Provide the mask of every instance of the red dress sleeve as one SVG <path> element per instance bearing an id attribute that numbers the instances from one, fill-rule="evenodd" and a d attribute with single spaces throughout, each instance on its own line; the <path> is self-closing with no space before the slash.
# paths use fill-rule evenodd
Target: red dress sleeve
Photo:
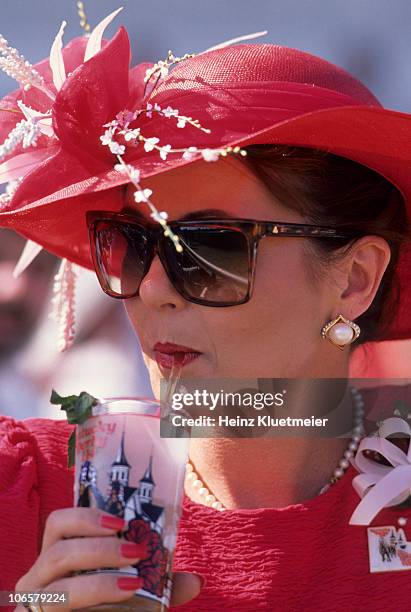
<path id="1" fill-rule="evenodd" d="M 67 469 L 67 451 L 68 439 L 73 428 L 64 421 L 37 418 L 17 421 L 9 417 L 0 416 L 0 591 L 12 591 L 20 577 L 26 573 L 33 564 L 40 551 L 42 536 L 46 519 L 53 510 L 73 505 L 73 468 Z"/>

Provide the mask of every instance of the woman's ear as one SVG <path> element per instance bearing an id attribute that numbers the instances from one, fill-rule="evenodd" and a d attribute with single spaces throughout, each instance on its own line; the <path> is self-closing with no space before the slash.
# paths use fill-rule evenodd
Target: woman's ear
<path id="1" fill-rule="evenodd" d="M 343 290 L 340 296 L 340 304 L 341 310 L 354 320 L 364 313 L 370 306 L 378 290 L 384 273 L 389 263 L 391 255 L 390 248 L 386 240 L 378 236 L 370 235 L 358 239 L 350 249 L 344 261 L 344 282 L 341 286 Z"/>

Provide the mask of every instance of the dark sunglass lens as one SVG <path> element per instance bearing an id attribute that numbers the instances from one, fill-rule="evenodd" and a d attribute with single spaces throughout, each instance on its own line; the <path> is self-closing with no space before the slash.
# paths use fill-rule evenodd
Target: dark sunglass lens
<path id="1" fill-rule="evenodd" d="M 248 289 L 248 278 L 249 258 L 247 237 L 240 231 L 218 226 L 205 228 L 188 227 L 182 228 L 178 231 L 183 248 L 182 253 L 177 253 L 171 241 L 167 240 L 165 246 L 171 274 L 175 283 L 179 286 L 186 295 L 212 303 L 239 303 L 246 297 Z"/>
<path id="2" fill-rule="evenodd" d="M 148 250 L 148 240 L 144 230 L 125 223 L 102 222 L 98 224 L 96 231 L 96 253 L 99 264 L 99 272 L 111 292 L 119 296 L 124 297 L 137 294 L 140 283 L 146 272 Z"/>

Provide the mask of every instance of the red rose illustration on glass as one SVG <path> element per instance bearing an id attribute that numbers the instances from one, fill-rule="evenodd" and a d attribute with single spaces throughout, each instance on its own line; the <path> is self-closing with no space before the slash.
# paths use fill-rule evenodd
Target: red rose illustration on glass
<path id="1" fill-rule="evenodd" d="M 149 523 L 143 519 L 139 518 L 140 519 L 134 519 L 129 521 L 127 530 L 124 534 L 125 539 L 137 543 L 144 544 L 148 547 L 150 541 L 151 535 L 151 529 Z"/>
<path id="2" fill-rule="evenodd" d="M 161 536 L 158 532 L 151 528 L 148 522 L 140 518 L 129 521 L 129 525 L 127 530 L 124 534 L 125 539 L 138 543 L 147 545 L 147 556 L 133 566 L 138 570 L 138 574 L 143 580 L 143 589 L 159 597 L 162 597 L 165 584 L 168 555 L 168 550 L 164 547 Z"/>

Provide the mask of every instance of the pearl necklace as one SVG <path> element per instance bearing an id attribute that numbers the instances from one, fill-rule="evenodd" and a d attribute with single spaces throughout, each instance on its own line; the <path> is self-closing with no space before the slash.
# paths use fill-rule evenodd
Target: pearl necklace
<path id="1" fill-rule="evenodd" d="M 320 489 L 319 495 L 328 490 L 330 486 L 339 480 L 344 474 L 350 464 L 349 460 L 354 456 L 358 448 L 359 443 L 364 434 L 364 426 L 363 422 L 364 412 L 364 401 L 360 392 L 355 387 L 350 387 L 354 409 L 354 419 L 353 436 L 337 466 L 334 470 L 333 474 L 329 482 Z M 227 509 L 224 505 L 205 485 L 194 468 L 193 464 L 188 460 L 186 466 L 186 479 L 191 486 L 197 491 L 205 505 L 210 507 L 219 511 L 223 511 Z"/>

